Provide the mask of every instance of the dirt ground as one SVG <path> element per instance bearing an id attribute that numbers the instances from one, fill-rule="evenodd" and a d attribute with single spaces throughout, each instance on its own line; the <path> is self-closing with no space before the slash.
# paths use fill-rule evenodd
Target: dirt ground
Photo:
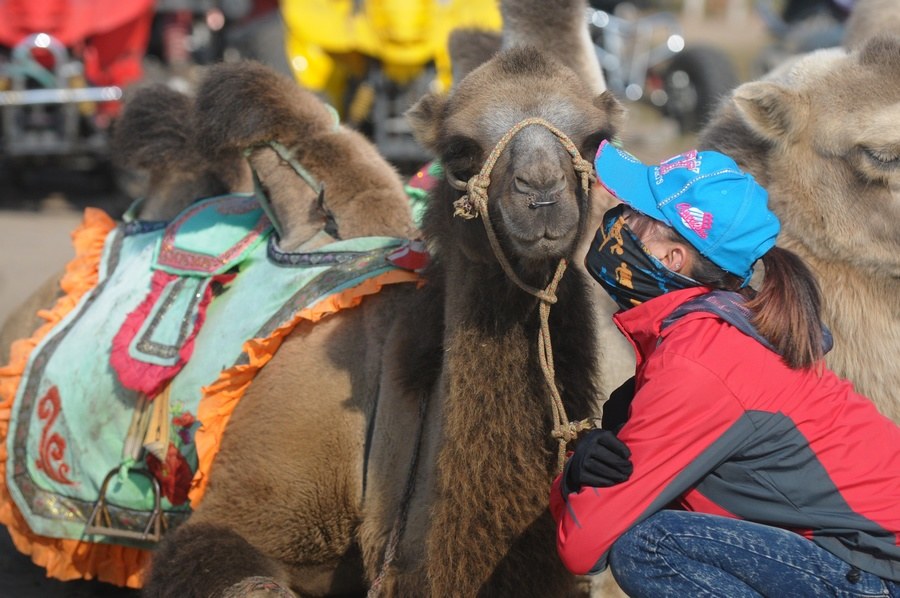
<path id="1" fill-rule="evenodd" d="M 25 176 L 25 188 L 17 188 L 10 176 L 0 173 L 0 321 L 4 320 L 29 292 L 60 269 L 73 255 L 69 234 L 79 223 L 83 209 L 89 206 L 105 208 L 118 216 L 129 199 L 118 193 L 111 192 L 101 178 L 42 169 Z M 62 583 L 46 579 L 44 572 L 13 548 L 5 529 L 0 529 L 0 598 L 31 598 L 136 596 L 135 592 L 124 591 L 102 584 L 83 582 Z M 688 43 L 709 43 L 725 49 L 738 67 L 741 78 L 746 80 L 750 63 L 767 39 L 763 24 L 751 13 L 742 21 L 727 18 L 723 13 L 701 21 L 683 21 L 684 33 Z M 644 161 L 658 160 L 692 147 L 693 137 L 679 135 L 673 123 L 663 120 L 654 110 L 632 103 L 624 140 L 626 147 Z"/>

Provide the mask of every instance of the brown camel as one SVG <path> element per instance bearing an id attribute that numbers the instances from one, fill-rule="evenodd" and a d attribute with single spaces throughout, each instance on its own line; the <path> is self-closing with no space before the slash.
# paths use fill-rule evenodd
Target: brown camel
<path id="1" fill-rule="evenodd" d="M 157 550 L 144 592 L 149 596 L 270 595 L 340 595 L 372 590 L 399 596 L 564 596 L 575 586 L 555 554 L 555 530 L 546 508 L 550 481 L 557 471 L 559 441 L 554 436 L 553 388 L 557 389 L 567 421 L 590 417 L 598 398 L 594 376 L 597 349 L 587 282 L 577 269 L 569 268 L 552 288 L 561 260 L 572 257 L 588 222 L 590 161 L 601 139 L 615 136 L 624 113 L 610 93 L 596 94 L 577 69 L 590 61 L 514 43 L 460 81 L 449 97 L 427 96 L 409 114 L 419 139 L 440 157 L 446 176 L 432 193 L 421 230 L 432 255 L 423 286 L 393 285 L 359 305 L 314 324 L 299 324 L 249 388 L 232 415 L 205 495 L 188 522 L 169 533 Z M 306 245 L 330 217 L 340 235 L 412 233 L 407 215 L 381 219 L 402 191 L 374 208 L 365 177 L 354 179 L 338 142 L 305 155 L 305 139 L 324 130 L 295 123 L 297 97 L 262 67 L 245 64 L 217 66 L 197 95 L 192 129 L 204 157 L 231 159 L 244 148 L 270 197 L 283 249 Z M 268 142 L 278 140 L 299 162 L 328 166 L 314 175 L 325 183 L 324 201 L 310 192 Z M 479 172 L 494 147 L 517 125 L 522 126 L 497 156 L 482 204 L 477 178 L 461 191 L 460 186 Z M 554 375 L 549 385 L 539 347 L 542 316 L 550 305 L 548 326 Z M 556 0 L 548 9 L 582 19 L 584 2 Z M 466 208 L 463 195 L 482 209 L 480 217 L 466 219 L 453 214 Z M 359 192 L 351 202 L 334 190 L 343 182 Z M 571 431 L 564 426 L 556 430 L 565 439 Z M 484 224 L 497 234 L 493 244 Z"/>
<path id="2" fill-rule="evenodd" d="M 823 292 L 825 321 L 834 334 L 835 345 L 826 362 L 834 371 L 853 382 L 858 391 L 870 397 L 884 414 L 900 423 L 900 370 L 896 363 L 900 350 L 900 137 L 896 124 L 900 115 L 900 38 L 884 36 L 871 39 L 857 51 L 826 50 L 810 54 L 760 80 L 739 86 L 700 135 L 701 146 L 729 153 L 770 191 L 770 203 L 784 225 L 778 243 L 800 254 L 817 274 Z"/>
<path id="3" fill-rule="evenodd" d="M 565 595 L 575 583 L 556 558 L 553 525 L 546 508 L 548 488 L 557 464 L 548 388 L 538 360 L 539 301 L 514 284 L 497 261 L 481 220 L 454 218 L 454 203 L 464 194 L 451 184 L 476 174 L 490 151 L 510 128 L 530 116 L 548 120 L 570 137 L 583 156 L 591 158 L 600 139 L 614 135 L 622 110 L 609 93 L 593 97 L 576 74 L 533 48 L 512 48 L 467 76 L 448 98 L 428 96 L 410 114 L 420 140 L 439 155 L 447 176 L 433 193 L 422 229 L 433 256 L 423 289 L 394 288 L 321 324 L 295 331 L 238 405 L 219 453 L 208 492 L 190 520 L 160 545 L 146 591 L 150 595 L 196 595 L 257 586 L 260 577 L 310 595 L 352 593 L 375 582 L 387 595 L 535 595 Z M 547 286 L 561 258 L 570 257 L 584 229 L 589 203 L 568 154 L 552 132 L 534 124 L 515 136 L 497 161 L 488 193 L 492 225 L 516 275 L 534 287 Z M 562 279 L 549 317 L 556 377 L 569 418 L 587 418 L 598 396 L 591 373 L 596 357 L 586 281 L 572 268 Z M 233 107 L 242 96 L 217 86 L 214 99 L 200 92 L 198 106 L 226 96 Z"/>

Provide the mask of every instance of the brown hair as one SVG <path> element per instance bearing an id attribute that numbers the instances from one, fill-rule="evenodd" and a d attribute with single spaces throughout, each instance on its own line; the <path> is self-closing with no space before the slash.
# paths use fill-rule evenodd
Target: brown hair
<path id="1" fill-rule="evenodd" d="M 701 254 L 673 229 L 658 221 L 643 216 L 628 224 L 642 239 L 645 234 L 660 234 L 669 241 L 684 244 L 693 257 L 693 263 L 688 276 L 706 286 L 740 293 L 747 300 L 745 305 L 752 313 L 751 322 L 758 332 L 774 347 L 788 367 L 795 369 L 810 368 L 824 358 L 823 333 L 821 322 L 821 292 L 815 276 L 802 259 L 790 250 L 774 247 L 761 257 L 766 273 L 759 290 L 741 286 L 741 279 L 725 271 Z"/>

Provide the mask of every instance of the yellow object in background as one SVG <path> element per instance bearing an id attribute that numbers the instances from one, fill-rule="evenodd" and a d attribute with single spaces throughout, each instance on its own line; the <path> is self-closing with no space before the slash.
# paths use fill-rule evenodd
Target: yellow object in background
<path id="1" fill-rule="evenodd" d="M 438 91 L 448 90 L 453 77 L 446 43 L 452 30 L 463 27 L 473 27 L 500 31 L 501 19 L 497 0 L 281 0 L 281 9 L 286 27 L 286 47 L 289 61 L 296 79 L 302 86 L 325 95 L 344 116 L 343 99 L 351 77 L 364 77 L 368 59 L 377 61 L 387 78 L 399 85 L 407 84 L 420 75 L 428 64 L 433 62 L 437 73 L 435 85 Z"/>

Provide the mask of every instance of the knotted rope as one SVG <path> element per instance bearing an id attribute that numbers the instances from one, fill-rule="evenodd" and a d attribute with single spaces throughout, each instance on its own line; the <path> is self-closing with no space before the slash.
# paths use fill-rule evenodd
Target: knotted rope
<path id="1" fill-rule="evenodd" d="M 561 259 L 554 275 L 547 287 L 542 290 L 525 283 L 517 276 L 500 245 L 490 220 L 488 210 L 488 190 L 491 172 L 502 152 L 515 136 L 527 126 L 536 125 L 544 126 L 558 138 L 572 159 L 574 169 L 580 176 L 583 192 L 588 196 L 593 175 L 593 165 L 588 161 L 583 159 L 574 144 L 568 136 L 544 119 L 534 117 L 523 120 L 508 130 L 495 146 L 479 172 L 464 183 L 448 173 L 448 181 L 454 188 L 468 192 L 454 203 L 454 215 L 469 219 L 480 215 L 491 246 L 498 261 L 509 279 L 522 289 L 542 301 L 539 308 L 540 326 L 538 345 L 540 365 L 550 392 L 554 423 L 551 436 L 559 442 L 557 466 L 562 472 L 567 444 L 576 438 L 579 433 L 592 427 L 591 420 L 569 421 L 556 381 L 549 325 L 550 307 L 557 301 L 556 290 L 567 266 L 566 259 Z"/>

